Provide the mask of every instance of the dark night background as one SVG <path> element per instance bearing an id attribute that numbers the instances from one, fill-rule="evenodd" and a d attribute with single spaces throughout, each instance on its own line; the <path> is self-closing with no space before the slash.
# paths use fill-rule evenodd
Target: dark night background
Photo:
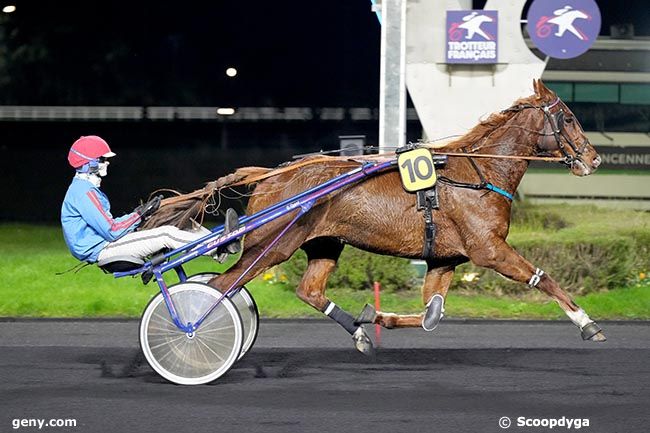
<path id="1" fill-rule="evenodd" d="M 336 0 L 325 2 L 286 0 L 278 2 L 242 1 L 184 2 L 157 1 L 121 2 L 65 1 L 3 1 L 0 5 L 16 4 L 16 13 L 0 15 L 0 105 L 71 106 L 155 106 L 312 107 L 363 107 L 377 109 L 379 97 L 380 25 L 367 0 Z M 189 191 L 240 166 L 253 164 L 271 166 L 290 159 L 293 154 L 338 147 L 338 135 L 366 134 L 369 144 L 376 144 L 378 121 L 351 121 L 348 115 L 342 121 L 269 121 L 237 123 L 218 121 L 0 121 L 0 168 L 4 182 L 0 220 L 32 220 L 53 221 L 58 218 L 59 206 L 73 172 L 66 162 L 67 149 L 80 135 L 97 134 L 103 136 L 117 153 L 103 186 L 112 201 L 116 215 L 131 208 L 155 188 L 167 186 Z M 647 1 L 598 1 L 603 16 L 602 35 L 608 35 L 610 24 L 633 23 L 637 36 L 650 36 L 650 15 Z M 409 139 L 416 140 L 421 135 L 418 121 L 409 121 Z M 239 69 L 236 78 L 228 78 L 224 72 L 230 65 Z M 483 7 L 485 2 L 475 1 L 475 7 Z"/>
<path id="2" fill-rule="evenodd" d="M 376 16 L 370 10 L 370 2 L 363 0 L 339 0 L 325 3 L 289 0 L 280 2 L 240 1 L 189 2 L 150 1 L 142 2 L 17 2 L 17 13 L 3 16 L 6 64 L 1 79 L 0 103 L 12 105 L 223 105 L 246 106 L 378 106 L 379 28 Z M 236 78 L 230 79 L 223 73 L 228 66 L 234 66 L 240 71 Z"/>
<path id="3" fill-rule="evenodd" d="M 327 2 L 288 0 L 277 2 L 247 1 L 181 2 L 158 1 L 120 2 L 64 1 L 16 1 L 17 13 L 0 15 L 0 105 L 23 105 L 292 106 L 346 106 L 377 107 L 378 99 L 380 25 L 367 0 L 335 0 Z M 636 35 L 650 36 L 650 9 L 647 1 L 599 1 L 603 20 L 601 35 L 608 35 L 611 23 L 634 23 Z M 230 66 L 236 66 L 240 73 L 232 80 L 223 71 Z M 483 7 L 485 2 L 475 1 L 475 7 Z"/>

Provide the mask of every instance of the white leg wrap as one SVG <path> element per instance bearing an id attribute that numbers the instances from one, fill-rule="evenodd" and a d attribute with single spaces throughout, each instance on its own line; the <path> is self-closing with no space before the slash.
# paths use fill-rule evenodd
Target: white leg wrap
<path id="1" fill-rule="evenodd" d="M 541 278 L 544 274 L 544 271 L 538 268 L 536 268 L 535 274 L 532 276 L 528 283 L 528 285 L 532 288 L 537 286 L 541 280 Z"/>
<path id="2" fill-rule="evenodd" d="M 324 312 L 324 314 L 329 316 L 329 315 L 333 310 L 336 306 L 336 304 L 335 303 L 330 301 Z"/>
<path id="3" fill-rule="evenodd" d="M 586 325 L 592 322 L 588 315 L 581 309 L 574 312 L 565 309 L 565 312 L 572 322 L 581 329 Z"/>

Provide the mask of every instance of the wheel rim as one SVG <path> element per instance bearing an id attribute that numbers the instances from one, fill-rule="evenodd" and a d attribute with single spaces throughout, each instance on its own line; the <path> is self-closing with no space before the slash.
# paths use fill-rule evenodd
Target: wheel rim
<path id="1" fill-rule="evenodd" d="M 141 321 L 140 340 L 145 357 L 153 369 L 165 378 L 175 383 L 190 385 L 207 383 L 216 379 L 228 371 L 240 355 L 243 339 L 243 326 L 237 309 L 230 300 L 224 299 L 206 319 L 195 333 L 189 335 L 178 329 L 172 321 L 162 294 L 158 294 L 146 308 Z M 183 322 L 196 322 L 220 296 L 213 288 L 196 282 L 178 284 L 168 288 L 178 314 Z"/>
<path id="2" fill-rule="evenodd" d="M 237 308 L 241 317 L 244 330 L 244 335 L 242 349 L 238 360 L 242 358 L 250 349 L 255 344 L 259 329 L 259 314 L 257 306 L 250 292 L 243 286 L 237 293 L 229 298 Z M 206 284 L 211 279 L 220 274 L 207 272 L 194 275 L 188 278 L 187 281 L 194 281 Z"/>

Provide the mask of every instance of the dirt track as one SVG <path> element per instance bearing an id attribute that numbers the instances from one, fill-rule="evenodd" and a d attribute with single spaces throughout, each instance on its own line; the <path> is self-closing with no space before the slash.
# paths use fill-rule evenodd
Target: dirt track
<path id="1" fill-rule="evenodd" d="M 499 432 L 498 419 L 508 415 L 514 424 L 507 431 L 566 431 L 567 427 L 516 427 L 517 417 L 589 419 L 589 426 L 580 430 L 588 432 L 647 432 L 650 397 L 650 323 L 601 323 L 610 340 L 602 344 L 582 342 L 576 329 L 570 323 L 459 321 L 444 321 L 433 334 L 418 330 L 383 331 L 377 358 L 372 361 L 355 352 L 346 333 L 327 321 L 262 321 L 260 338 L 251 352 L 228 373 L 212 385 L 189 387 L 170 385 L 152 371 L 139 353 L 136 321 L 0 321 L 0 431 L 12 431 L 13 418 L 76 418 L 77 428 L 42 427 L 42 431 L 74 432 L 179 431 L 208 432 L 244 431 L 249 432 Z M 39 431 L 26 427 L 17 431 Z"/>

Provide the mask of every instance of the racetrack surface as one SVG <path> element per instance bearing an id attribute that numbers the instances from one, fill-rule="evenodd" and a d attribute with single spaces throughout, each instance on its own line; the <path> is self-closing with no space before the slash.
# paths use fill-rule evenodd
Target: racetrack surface
<path id="1" fill-rule="evenodd" d="M 582 341 L 576 328 L 568 322 L 445 321 L 431 334 L 419 329 L 382 331 L 382 342 L 375 359 L 369 359 L 354 351 L 350 337 L 333 322 L 317 320 L 289 321 L 263 320 L 257 344 L 232 370 L 213 384 L 193 387 L 172 385 L 153 373 L 139 352 L 137 321 L 101 321 L 9 320 L 0 322 L 0 431 L 39 431 L 35 426 L 13 430 L 12 419 L 77 419 L 76 428 L 43 427 L 41 431 L 64 432 L 364 432 L 540 432 L 575 431 L 562 427 L 517 427 L 517 417 L 589 419 L 589 427 L 579 429 L 586 432 L 649 432 L 650 374 L 650 322 L 600 323 L 609 340 L 600 344 Z M 502 416 L 510 417 L 513 425 L 506 431 L 497 426 Z"/>

